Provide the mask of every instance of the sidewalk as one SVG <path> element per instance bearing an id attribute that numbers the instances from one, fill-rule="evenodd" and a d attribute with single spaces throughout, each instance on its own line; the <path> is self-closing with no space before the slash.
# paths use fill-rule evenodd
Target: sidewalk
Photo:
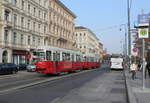
<path id="1" fill-rule="evenodd" d="M 150 103 L 150 78 L 149 78 L 147 73 L 147 78 L 145 80 L 145 87 L 146 87 L 143 91 L 142 86 L 142 72 L 137 72 L 136 77 L 138 77 L 134 80 L 131 79 L 131 72 L 130 74 L 128 70 L 125 70 L 126 82 L 127 91 L 128 95 L 129 103 Z"/>

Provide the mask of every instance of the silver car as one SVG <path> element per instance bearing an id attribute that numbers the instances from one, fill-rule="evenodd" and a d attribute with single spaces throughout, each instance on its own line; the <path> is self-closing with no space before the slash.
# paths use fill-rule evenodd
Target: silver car
<path id="1" fill-rule="evenodd" d="M 27 71 L 30 72 L 34 72 L 36 69 L 36 65 L 34 64 L 29 64 L 27 67 Z"/>

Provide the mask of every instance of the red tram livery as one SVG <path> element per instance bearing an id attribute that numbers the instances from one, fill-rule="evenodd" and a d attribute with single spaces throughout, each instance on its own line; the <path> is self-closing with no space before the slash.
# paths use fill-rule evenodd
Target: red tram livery
<path id="1" fill-rule="evenodd" d="M 100 62 L 100 58 L 96 57 L 88 56 L 83 56 L 80 52 L 76 51 L 68 50 L 56 47 L 48 46 L 40 46 L 33 54 L 33 58 L 36 62 L 36 72 L 46 74 L 57 74 L 57 73 L 73 71 L 79 70 L 92 68 L 96 68 L 100 67 L 101 63 Z"/>

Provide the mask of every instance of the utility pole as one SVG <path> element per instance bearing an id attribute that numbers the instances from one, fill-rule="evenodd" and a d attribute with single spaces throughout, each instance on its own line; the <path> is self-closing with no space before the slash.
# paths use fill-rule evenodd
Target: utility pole
<path id="1" fill-rule="evenodd" d="M 131 59 L 131 34 L 130 29 L 131 31 L 130 26 L 130 0 L 127 0 L 127 7 L 128 21 L 128 49 L 129 63 L 129 67 L 130 69 Z"/>
<path id="2" fill-rule="evenodd" d="M 127 0 L 127 4 L 128 18 L 128 54 L 130 57 L 131 53 L 131 38 L 130 25 L 130 0 Z"/>

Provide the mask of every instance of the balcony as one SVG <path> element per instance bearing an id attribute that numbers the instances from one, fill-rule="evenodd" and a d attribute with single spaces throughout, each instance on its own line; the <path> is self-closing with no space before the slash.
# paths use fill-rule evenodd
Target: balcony
<path id="1" fill-rule="evenodd" d="M 6 24 L 6 28 L 12 28 L 13 27 L 13 23 L 10 21 L 5 20 L 4 23 L 5 26 Z"/>

